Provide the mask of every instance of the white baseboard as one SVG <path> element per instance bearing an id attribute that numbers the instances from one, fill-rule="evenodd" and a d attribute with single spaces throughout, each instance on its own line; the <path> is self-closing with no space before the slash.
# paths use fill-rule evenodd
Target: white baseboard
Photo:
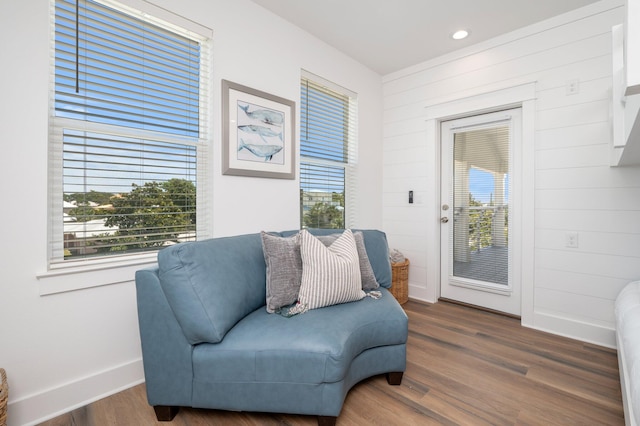
<path id="1" fill-rule="evenodd" d="M 526 324 L 522 321 L 523 326 L 557 335 L 614 349 L 618 346 L 616 344 L 615 331 L 613 328 L 585 322 L 548 313 L 539 312 L 534 312 L 533 320 L 531 324 Z M 437 300 L 430 300 L 429 293 L 426 288 L 409 285 L 409 298 L 417 300 L 436 304 Z"/>
<path id="2" fill-rule="evenodd" d="M 8 420 L 8 426 L 28 426 L 37 424 L 121 391 L 144 382 L 142 359 L 138 359 L 61 385 L 14 401 L 10 401 L 7 408 Z"/>
<path id="3" fill-rule="evenodd" d="M 411 285 L 409 282 L 409 298 L 430 303 L 434 303 L 438 300 L 431 300 L 429 291 L 426 288 L 418 286 Z"/>
<path id="4" fill-rule="evenodd" d="M 541 312 L 534 312 L 533 326 L 525 325 L 531 328 L 581 341 L 606 347 L 616 349 L 616 344 L 615 329 L 574 319 L 562 317 L 554 314 Z"/>

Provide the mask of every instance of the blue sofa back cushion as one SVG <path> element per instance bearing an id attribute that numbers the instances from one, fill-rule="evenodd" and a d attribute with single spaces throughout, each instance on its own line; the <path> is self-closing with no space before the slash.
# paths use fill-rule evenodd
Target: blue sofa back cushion
<path id="1" fill-rule="evenodd" d="M 363 234 L 365 246 L 374 274 L 378 283 L 383 287 L 390 288 L 392 283 L 392 271 L 390 262 L 388 245 L 385 232 L 377 230 L 369 230 L 353 229 L 352 232 L 361 231 Z M 339 229 L 313 229 L 311 228 L 307 230 L 313 235 L 328 235 L 336 233 L 341 233 L 345 230 Z M 282 231 L 280 235 L 284 237 L 288 237 L 300 231 L 298 230 Z"/>
<path id="2" fill-rule="evenodd" d="M 187 339 L 191 344 L 220 342 L 228 331 L 242 318 L 265 304 L 266 271 L 260 234 L 252 234 L 184 243 L 165 248 L 158 253 L 158 259 L 160 283 L 170 305 Z"/>

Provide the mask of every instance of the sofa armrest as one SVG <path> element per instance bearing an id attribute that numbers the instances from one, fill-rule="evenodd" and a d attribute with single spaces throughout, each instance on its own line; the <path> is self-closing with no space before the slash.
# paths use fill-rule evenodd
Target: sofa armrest
<path id="1" fill-rule="evenodd" d="M 136 272 L 136 288 L 139 324 L 148 402 L 151 406 L 166 405 L 191 406 L 192 396 L 192 347 L 186 339 L 171 309 L 160 285 L 157 268 L 140 270 Z"/>

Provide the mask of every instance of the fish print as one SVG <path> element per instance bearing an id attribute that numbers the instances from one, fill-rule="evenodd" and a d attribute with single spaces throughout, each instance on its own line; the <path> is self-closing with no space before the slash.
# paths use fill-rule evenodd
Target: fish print
<path id="1" fill-rule="evenodd" d="M 243 105 L 238 104 L 239 108 L 243 110 L 247 117 L 258 120 L 266 124 L 281 127 L 284 121 L 283 115 L 282 113 L 266 109 L 259 109 L 249 112 L 249 105 Z"/>
<path id="2" fill-rule="evenodd" d="M 266 127 L 257 125 L 238 125 L 238 129 L 244 132 L 249 133 L 258 134 L 266 143 L 265 137 L 273 137 L 277 136 L 282 141 L 282 132 L 278 133 Z"/>
<path id="3" fill-rule="evenodd" d="M 246 144 L 244 140 L 240 139 L 240 146 L 238 149 L 238 151 L 245 149 L 249 151 L 253 154 L 258 157 L 264 157 L 265 161 L 271 161 L 273 156 L 282 150 L 284 146 L 276 145 L 266 145 Z"/>

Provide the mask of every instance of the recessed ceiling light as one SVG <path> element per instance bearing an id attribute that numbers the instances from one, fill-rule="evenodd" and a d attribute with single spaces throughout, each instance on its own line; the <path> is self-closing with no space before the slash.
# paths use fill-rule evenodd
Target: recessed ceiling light
<path id="1" fill-rule="evenodd" d="M 453 33 L 451 37 L 456 40 L 460 40 L 466 38 L 469 34 L 469 32 L 465 30 L 459 30 L 454 33 Z"/>

